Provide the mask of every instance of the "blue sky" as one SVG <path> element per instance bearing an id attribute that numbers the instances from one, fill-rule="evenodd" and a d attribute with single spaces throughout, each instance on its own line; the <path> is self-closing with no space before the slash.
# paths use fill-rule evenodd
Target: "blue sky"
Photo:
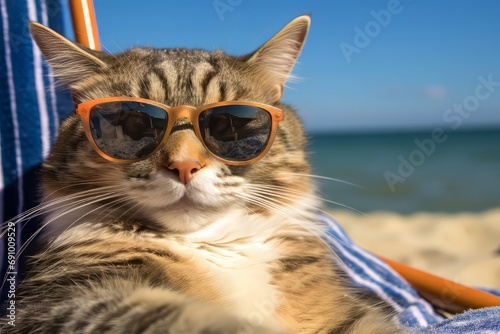
<path id="1" fill-rule="evenodd" d="M 500 127 L 500 2 L 493 0 L 476 1 L 472 0 L 439 1 L 425 0 L 356 1 L 244 0 L 207 0 L 203 1 L 137 0 L 105 1 L 94 1 L 102 45 L 111 52 L 118 52 L 134 46 L 175 47 L 194 47 L 212 50 L 221 49 L 233 55 L 249 53 L 257 48 L 293 18 L 305 13 L 312 13 L 312 24 L 308 40 L 294 72 L 301 80 L 287 84 L 284 100 L 298 108 L 309 131 L 363 131 L 427 129 L 455 126 L 454 130 L 480 127 Z M 464 104 L 461 113 L 457 111 Z"/>

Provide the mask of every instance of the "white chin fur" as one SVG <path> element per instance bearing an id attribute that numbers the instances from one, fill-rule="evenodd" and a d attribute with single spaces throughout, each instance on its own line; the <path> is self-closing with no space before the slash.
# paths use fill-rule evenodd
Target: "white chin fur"
<path id="1" fill-rule="evenodd" d="M 149 180 L 132 180 L 141 184 L 140 188 L 132 186 L 129 190 L 130 194 L 134 194 L 137 199 L 155 219 L 171 230 L 184 233 L 194 231 L 199 229 L 223 215 L 236 199 L 230 193 L 242 190 L 235 184 L 243 184 L 243 178 L 231 176 L 223 179 L 217 176 L 217 168 L 204 168 L 194 174 L 192 180 L 186 185 L 180 182 L 174 174 L 164 170 L 160 170 Z M 231 177 L 231 186 L 220 186 Z"/>
<path id="2" fill-rule="evenodd" d="M 190 205 L 208 207 L 217 207 L 222 205 L 228 200 L 223 198 L 222 194 L 229 190 L 216 186 L 224 181 L 216 176 L 216 171 L 209 168 L 201 170 L 194 174 L 191 182 L 186 185 L 180 182 L 175 175 L 167 171 L 161 170 L 156 173 L 152 179 L 146 181 L 142 180 L 132 180 L 136 182 L 140 182 L 143 187 L 146 182 L 147 188 L 140 188 L 142 193 L 139 198 L 139 201 L 149 208 L 163 210 L 172 206 L 182 205 L 182 203 L 189 203 Z M 138 188 L 132 186 L 129 193 L 137 195 Z M 234 181 L 242 179 L 234 177 Z"/>

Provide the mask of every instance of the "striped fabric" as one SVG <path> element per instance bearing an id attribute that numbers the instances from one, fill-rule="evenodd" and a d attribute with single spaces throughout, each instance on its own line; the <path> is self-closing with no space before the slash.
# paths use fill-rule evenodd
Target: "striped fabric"
<path id="1" fill-rule="evenodd" d="M 4 222 L 37 204 L 38 188 L 37 172 L 42 159 L 47 155 L 56 134 L 60 119 L 73 109 L 68 92 L 56 92 L 53 78 L 38 49 L 34 44 L 29 34 L 28 21 L 38 21 L 62 33 L 63 23 L 63 12 L 67 10 L 65 0 L 0 0 L 0 34 L 1 38 L 0 47 L 0 211 L 0 219 Z M 21 230 L 22 224 L 17 227 L 15 236 L 18 250 L 27 236 L 33 233 L 36 224 L 31 223 Z M 7 244 L 4 239 L 0 239 L 0 267 L 4 276 Z"/>
<path id="2" fill-rule="evenodd" d="M 319 220 L 328 227 L 327 241 L 335 250 L 339 257 L 339 262 L 355 284 L 364 289 L 371 291 L 392 305 L 397 312 L 399 321 L 407 327 L 412 329 L 412 333 L 432 334 L 449 333 L 500 333 L 500 307 L 488 308 L 466 312 L 460 315 L 447 320 L 440 314 L 436 312 L 432 306 L 418 295 L 413 288 L 386 264 L 375 256 L 354 244 L 344 231 L 331 217 L 320 213 Z M 500 295 L 500 291 L 490 289 L 488 292 Z"/>

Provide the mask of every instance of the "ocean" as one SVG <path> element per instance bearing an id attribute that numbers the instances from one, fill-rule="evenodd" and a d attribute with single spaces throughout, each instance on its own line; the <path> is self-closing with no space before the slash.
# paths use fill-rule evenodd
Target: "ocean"
<path id="1" fill-rule="evenodd" d="M 457 212 L 479 212 L 500 206 L 500 131 L 479 131 L 459 132 L 451 131 L 441 132 L 437 130 L 419 133 L 385 134 L 310 134 L 309 139 L 310 143 L 308 148 L 313 167 L 313 174 L 338 179 L 353 184 L 317 178 L 321 197 L 340 204 L 324 203 L 328 209 L 340 209 L 344 205 L 364 213 L 372 211 L 386 210 L 406 214 L 423 211 L 452 213 Z"/>

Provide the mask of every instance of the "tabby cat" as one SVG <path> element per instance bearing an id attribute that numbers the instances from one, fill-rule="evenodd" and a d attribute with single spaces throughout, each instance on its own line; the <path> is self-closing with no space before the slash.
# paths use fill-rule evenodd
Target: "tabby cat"
<path id="1" fill-rule="evenodd" d="M 319 206 L 305 151 L 306 142 L 300 121 L 292 108 L 280 102 L 285 82 L 303 46 L 310 24 L 310 16 L 301 16 L 293 20 L 261 47 L 249 55 L 233 57 L 221 51 L 209 52 L 204 50 L 135 48 L 117 55 L 94 51 L 73 43 L 37 22 L 29 24 L 32 36 L 61 83 L 70 87 L 79 109 L 62 123 L 57 141 L 43 168 L 44 211 L 48 212 L 43 230 L 46 246 L 33 259 L 28 277 L 20 284 L 16 326 L 3 328 L 6 332 L 35 333 L 400 333 L 402 328 L 393 320 L 393 311 L 383 302 L 352 287 L 335 261 L 335 256 L 321 237 L 324 229 L 317 221 L 316 213 Z"/>

